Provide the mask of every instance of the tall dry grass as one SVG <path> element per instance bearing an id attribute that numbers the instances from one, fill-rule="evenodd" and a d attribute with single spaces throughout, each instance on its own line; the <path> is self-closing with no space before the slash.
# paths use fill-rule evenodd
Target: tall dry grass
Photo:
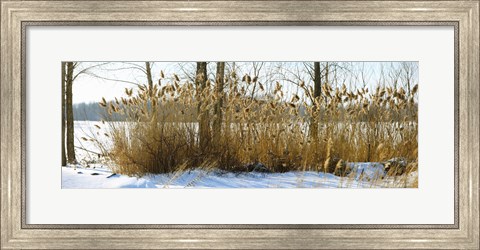
<path id="1" fill-rule="evenodd" d="M 346 174 L 344 162 L 381 162 L 396 157 L 403 157 L 409 162 L 417 162 L 417 85 L 410 90 L 385 86 L 380 86 L 373 90 L 362 88 L 349 89 L 345 86 L 333 87 L 323 82 L 321 97 L 313 98 L 313 88 L 299 82 L 302 92 L 286 97 L 281 84 L 277 83 L 273 92 L 267 93 L 261 83 L 255 83 L 258 91 L 255 96 L 248 94 L 253 87 L 252 77 L 243 77 L 243 82 L 234 74 L 226 77 L 223 95 L 215 90 L 215 83 L 207 81 L 207 87 L 200 93 L 193 82 L 180 82 L 176 76 L 169 83 L 151 87 L 141 86 L 137 89 L 126 89 L 124 96 L 108 102 L 104 98 L 100 104 L 110 115 L 119 114 L 126 118 L 125 122 L 106 123 L 110 127 L 108 131 L 113 143 L 105 153 L 115 162 L 114 172 L 139 176 L 149 173 L 164 173 L 206 165 L 230 171 L 246 171 L 249 164 L 262 163 L 272 172 L 282 172 L 294 170 L 307 170 L 331 172 L 340 175 Z M 205 147 L 200 147 L 198 121 L 206 114 L 209 118 Z M 215 110 L 221 102 L 222 121 L 220 129 L 211 126 L 218 115 Z M 313 121 L 318 121 L 316 126 L 311 126 Z M 317 132 L 310 131 L 316 127 Z"/>

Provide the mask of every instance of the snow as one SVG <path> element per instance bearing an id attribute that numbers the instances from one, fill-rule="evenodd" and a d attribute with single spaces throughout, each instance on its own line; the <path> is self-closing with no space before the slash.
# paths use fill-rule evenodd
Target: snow
<path id="1" fill-rule="evenodd" d="M 166 174 L 149 175 L 141 177 L 133 177 L 116 174 L 112 176 L 112 172 L 105 168 L 62 167 L 62 188 L 71 188 L 75 189 L 84 188 L 336 188 L 340 187 L 355 188 L 403 187 L 405 181 L 401 179 L 395 180 L 392 178 L 380 178 L 383 174 L 383 169 L 379 169 L 379 164 L 363 163 L 355 167 L 359 170 L 356 175 L 347 177 L 339 177 L 332 174 L 319 173 L 310 171 L 302 172 L 272 173 L 261 173 L 255 172 L 237 173 L 233 173 L 217 170 L 211 171 L 199 170 L 195 170 Z M 414 176 L 406 180 L 410 181 Z"/>
<path id="2" fill-rule="evenodd" d="M 112 173 L 108 170 L 104 168 L 98 168 L 94 169 L 90 168 L 84 168 L 62 167 L 62 188 L 71 188 L 75 189 L 90 188 L 154 188 L 156 187 L 153 182 L 147 179 L 116 175 L 109 177 Z M 91 175 L 96 172 L 99 175 Z"/>
<path id="3" fill-rule="evenodd" d="M 99 146 L 109 146 L 110 139 L 104 134 L 109 132 L 109 125 L 101 122 L 87 121 L 74 121 L 74 134 L 75 132 L 74 140 L 75 150 L 77 161 L 91 161 L 98 160 L 98 157 L 96 153 L 101 154 L 103 149 Z M 99 143 L 89 140 L 94 137 Z M 86 142 L 83 138 L 89 139 Z M 94 127 L 96 126 L 101 128 Z"/>

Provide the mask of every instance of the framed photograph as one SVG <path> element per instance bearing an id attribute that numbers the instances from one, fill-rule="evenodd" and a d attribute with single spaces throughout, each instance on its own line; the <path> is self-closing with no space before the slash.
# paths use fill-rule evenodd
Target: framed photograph
<path id="1" fill-rule="evenodd" d="M 479 249 L 479 137 L 479 1 L 174 1 L 1 1 L 1 249 L 188 249 L 197 248 L 304 249 Z"/>

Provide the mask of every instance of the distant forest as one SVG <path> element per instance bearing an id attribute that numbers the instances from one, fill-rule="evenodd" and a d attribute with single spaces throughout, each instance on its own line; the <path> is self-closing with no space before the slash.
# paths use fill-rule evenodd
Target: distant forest
<path id="1" fill-rule="evenodd" d="M 108 121 L 112 121 L 125 120 L 124 116 L 119 114 L 115 114 L 109 115 L 105 108 L 101 107 L 97 102 L 93 102 L 89 103 L 85 103 L 73 104 L 73 112 L 74 120 L 81 121 L 99 121 L 103 120 Z"/>
<path id="2" fill-rule="evenodd" d="M 115 113 L 107 114 L 107 109 L 99 105 L 98 101 L 89 103 L 83 103 L 73 104 L 73 112 L 74 120 L 79 121 L 123 121 L 127 120 L 125 114 Z M 157 104 L 163 112 L 162 120 L 170 122 L 196 122 L 197 112 L 196 107 L 187 107 L 180 103 L 168 101 L 163 104 Z M 403 110 L 389 110 L 390 116 L 379 119 L 385 122 L 390 121 L 392 119 L 398 119 L 406 114 L 411 113 L 418 109 L 418 104 L 416 103 L 410 107 Z M 360 121 L 367 121 L 369 115 L 377 114 L 379 107 L 371 107 L 369 111 L 364 116 Z M 347 112 L 347 111 L 339 107 L 337 107 L 340 112 L 339 116 L 334 119 L 331 118 L 330 121 L 335 121 L 339 119 L 343 119 Z M 306 109 L 303 105 L 299 105 L 298 110 L 298 115 L 302 117 L 306 116 Z M 182 118 L 175 117 L 174 114 L 176 112 L 175 108 L 180 108 L 186 115 Z M 289 119 L 288 111 L 279 116 Z M 285 102 L 281 102 L 281 104 L 287 106 L 287 111 L 291 108 Z M 124 105 L 120 102 L 118 105 L 123 109 Z M 325 112 L 324 108 L 320 109 Z M 360 110 L 356 111 L 360 113 Z"/>

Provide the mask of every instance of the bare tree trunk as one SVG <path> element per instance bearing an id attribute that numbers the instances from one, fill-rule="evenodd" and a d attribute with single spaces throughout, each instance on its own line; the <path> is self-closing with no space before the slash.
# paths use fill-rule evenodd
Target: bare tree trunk
<path id="1" fill-rule="evenodd" d="M 148 93 L 150 100 L 149 99 L 150 106 L 149 110 L 150 109 L 152 117 L 152 120 L 151 120 L 154 124 L 155 128 L 157 125 L 157 110 L 155 104 L 153 100 L 154 99 L 153 84 L 153 80 L 151 70 L 151 66 L 150 62 L 145 62 L 145 68 L 146 76 L 148 84 Z"/>
<path id="2" fill-rule="evenodd" d="M 74 146 L 74 122 L 72 102 L 72 97 L 73 95 L 72 90 L 73 80 L 74 62 L 66 62 L 67 69 L 66 76 L 66 113 L 67 117 L 66 121 L 67 127 L 67 161 L 72 164 L 76 162 Z"/>
<path id="3" fill-rule="evenodd" d="M 66 143 L 65 138 L 65 124 L 66 122 L 65 117 L 66 119 L 65 112 L 66 112 L 65 107 L 65 83 L 66 79 L 65 77 L 66 63 L 62 61 L 61 68 L 62 66 L 61 77 L 61 88 L 62 86 L 61 93 L 61 98 L 62 110 L 61 108 L 62 114 L 62 119 L 61 117 L 62 122 L 61 131 L 62 131 L 61 140 L 61 153 L 62 157 L 61 164 L 62 166 L 66 166 L 67 158 L 66 160 L 65 147 Z"/>
<path id="4" fill-rule="evenodd" d="M 252 66 L 253 68 L 253 77 L 254 79 L 257 78 L 264 63 L 262 62 L 261 62 L 258 64 L 255 62 L 254 61 Z M 253 87 L 251 97 L 252 101 L 254 98 L 254 97 L 257 85 L 257 81 L 255 80 L 253 80 Z"/>
<path id="5" fill-rule="evenodd" d="M 221 136 L 222 123 L 223 117 L 222 110 L 224 94 L 223 92 L 224 86 L 225 64 L 225 62 L 217 62 L 216 81 L 216 93 L 217 101 L 215 107 L 214 114 L 215 112 L 215 118 L 213 122 L 213 128 L 214 138 L 213 138 L 215 142 L 218 142 Z"/>
<path id="6" fill-rule="evenodd" d="M 150 91 L 150 95 L 152 94 L 151 92 L 153 88 L 153 81 L 151 71 L 151 67 L 150 62 L 145 62 L 146 66 L 145 69 L 146 67 L 146 75 L 148 83 L 149 91 Z"/>
<path id="7" fill-rule="evenodd" d="M 321 82 L 320 67 L 320 63 L 318 62 L 314 62 L 314 91 L 313 96 L 316 101 L 320 101 L 321 91 Z M 313 112 L 314 114 L 311 121 L 310 126 L 310 132 L 311 136 L 314 141 L 318 140 L 318 114 L 320 107 L 318 107 L 318 104 L 314 102 L 312 105 L 314 105 Z"/>
<path id="8" fill-rule="evenodd" d="M 210 135 L 209 114 L 209 110 L 204 107 L 207 103 L 203 103 L 209 100 L 204 96 L 207 83 L 207 62 L 197 62 L 196 79 L 197 95 L 198 101 L 198 105 L 197 109 L 199 120 L 199 146 L 203 152 L 208 146 L 210 141 Z"/>
<path id="9" fill-rule="evenodd" d="M 325 68 L 325 82 L 326 86 L 324 87 L 331 87 L 331 85 L 329 85 L 329 64 L 327 61 Z"/>

